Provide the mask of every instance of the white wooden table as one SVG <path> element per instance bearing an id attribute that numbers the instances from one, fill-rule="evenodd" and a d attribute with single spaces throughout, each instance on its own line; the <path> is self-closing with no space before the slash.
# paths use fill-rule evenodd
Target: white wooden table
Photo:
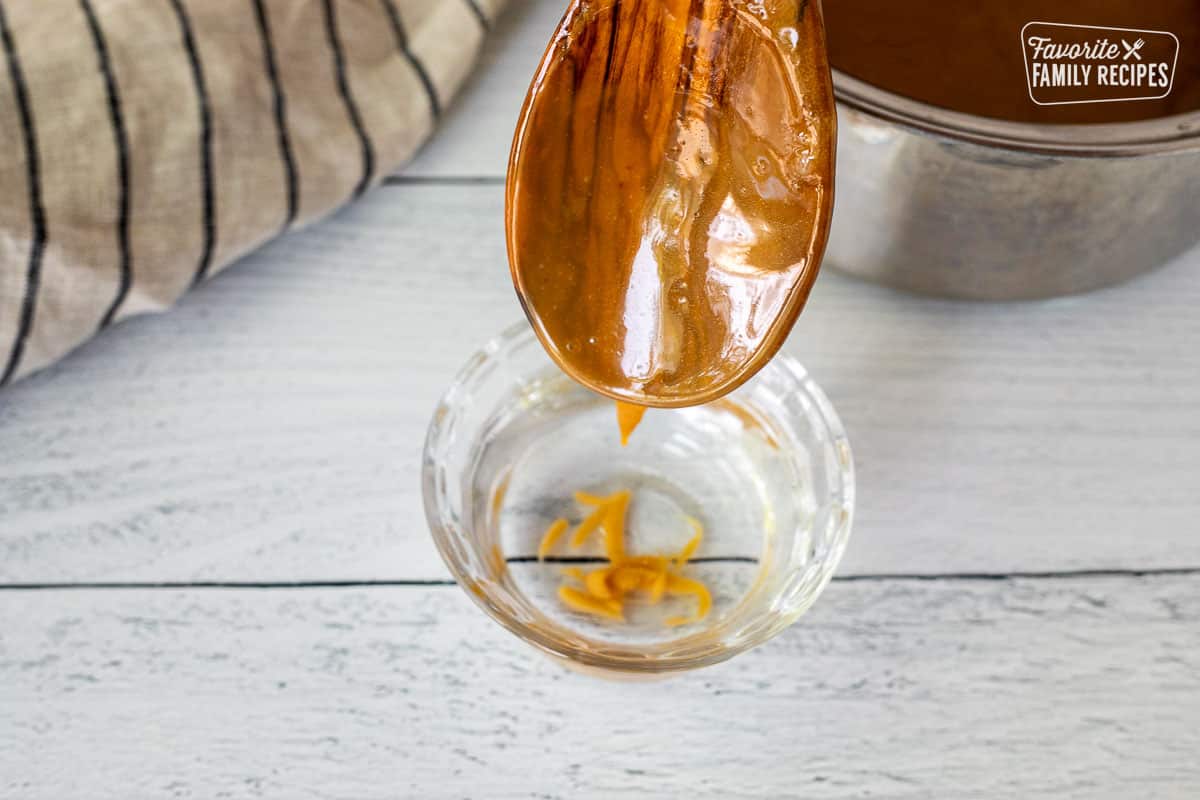
<path id="1" fill-rule="evenodd" d="M 563 0 L 515 3 L 498 26 L 476 76 L 433 141 L 403 175 L 324 224 L 272 244 L 195 292 L 172 314 L 125 322 L 56 367 L 0 394 L 0 798 L 280 797 L 346 798 L 669 797 L 738 798 L 1197 798 L 1200 786 L 1200 252 L 1129 285 L 1072 299 L 1021 305 L 962 304 L 905 296 L 827 272 L 787 346 L 804 360 L 840 409 L 856 452 L 861 493 L 856 529 L 839 577 L 808 617 L 777 640 L 725 665 L 655 684 L 608 684 L 567 673 L 497 628 L 450 581 L 427 536 L 418 491 L 419 454 L 428 413 L 458 366 L 478 344 L 520 315 L 504 262 L 501 177 L 518 104 Z"/>

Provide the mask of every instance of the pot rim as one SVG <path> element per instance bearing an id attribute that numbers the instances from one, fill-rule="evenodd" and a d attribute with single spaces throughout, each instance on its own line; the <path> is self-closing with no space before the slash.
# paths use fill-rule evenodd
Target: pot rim
<path id="1" fill-rule="evenodd" d="M 839 103 L 868 115 L 926 133 L 958 141 L 1025 152 L 1086 157 L 1110 157 L 1156 155 L 1188 151 L 1200 151 L 1200 111 L 1142 121 L 1106 124 L 1055 125 L 1026 123 L 983 117 L 942 108 L 878 88 L 833 68 L 835 95 Z"/>

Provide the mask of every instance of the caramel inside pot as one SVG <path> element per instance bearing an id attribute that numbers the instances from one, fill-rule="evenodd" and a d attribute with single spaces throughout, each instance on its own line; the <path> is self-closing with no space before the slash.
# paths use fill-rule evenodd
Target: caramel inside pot
<path id="1" fill-rule="evenodd" d="M 1060 124 L 1113 123 L 1144 120 L 1200 110 L 1200 0 L 1001 0 L 967 5 L 960 0 L 923 0 L 914 3 L 884 2 L 877 0 L 825 0 L 829 55 L 834 67 L 874 86 L 937 106 L 976 115 L 1029 123 Z M 1087 102 L 1059 105 L 1038 105 L 1030 98 L 1022 38 L 1023 26 L 1031 22 L 1132 28 L 1127 34 L 1088 31 L 1088 38 L 1137 39 L 1142 29 L 1170 31 L 1179 43 L 1171 88 L 1164 97 L 1126 102 Z M 1097 90 L 1076 89 L 1076 97 L 1087 98 Z M 1129 62 L 1142 61 L 1141 54 Z"/>
<path id="2" fill-rule="evenodd" d="M 508 173 L 506 221 L 510 267 L 524 309 L 546 349 L 564 371 L 588 387 L 620 400 L 664 408 L 713 400 L 742 384 L 777 351 L 803 306 L 819 267 L 832 211 L 835 115 L 819 2 L 804 0 L 573 0 L 543 58 L 519 120 Z"/>

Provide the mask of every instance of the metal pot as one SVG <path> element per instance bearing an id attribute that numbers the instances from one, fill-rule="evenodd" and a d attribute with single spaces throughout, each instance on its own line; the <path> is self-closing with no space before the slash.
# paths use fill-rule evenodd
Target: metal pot
<path id="1" fill-rule="evenodd" d="M 1058 126 L 1015 123 L 948 111 L 887 92 L 835 71 L 839 119 L 836 206 L 825 264 L 868 279 L 915 292 L 960 298 L 1003 300 L 1038 298 L 1080 292 L 1122 281 L 1160 265 L 1200 242 L 1200 113 L 1115 125 Z"/>

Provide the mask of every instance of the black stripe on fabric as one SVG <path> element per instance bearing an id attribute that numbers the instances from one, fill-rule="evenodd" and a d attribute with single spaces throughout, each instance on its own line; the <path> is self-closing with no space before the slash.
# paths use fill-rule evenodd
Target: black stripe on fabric
<path id="1" fill-rule="evenodd" d="M 347 78 L 344 55 L 338 31 L 334 0 L 323 0 L 326 31 L 334 62 L 336 81 L 350 122 L 359 140 L 362 154 L 362 173 L 353 194 L 355 198 L 361 196 L 368 186 L 374 171 L 374 148 L 366 130 Z"/>
<path id="2" fill-rule="evenodd" d="M 482 29 L 486 32 L 490 30 L 491 22 L 477 1 L 478 0 L 463 0 L 468 8 L 477 18 Z"/>
<path id="3" fill-rule="evenodd" d="M 117 221 L 117 241 L 120 273 L 117 292 L 101 321 L 100 329 L 111 324 L 128 294 L 132 284 L 132 268 L 130 236 L 130 187 L 128 142 L 118 89 L 112 69 L 106 41 L 90 0 L 78 0 L 89 27 L 97 57 L 99 69 L 104 80 L 116 152 L 119 191 Z"/>
<path id="4" fill-rule="evenodd" d="M 203 247 L 193 280 L 193 286 L 206 277 L 212 261 L 216 238 L 215 205 L 212 153 L 212 136 L 211 109 L 202 65 L 188 14 L 181 0 L 169 0 L 179 21 L 183 44 L 188 60 L 197 97 L 200 125 L 200 144 L 203 216 Z"/>
<path id="5" fill-rule="evenodd" d="M 22 129 L 26 163 L 31 225 L 31 245 L 27 268 L 25 292 L 21 306 L 17 332 L 0 380 L 0 386 L 5 385 L 15 373 L 21 360 L 27 340 L 33 324 L 41 275 L 41 265 L 47 237 L 46 220 L 42 197 L 38 145 L 35 126 L 27 88 L 19 62 L 19 58 L 2 3 L 0 3 L 0 41 L 4 50 Z"/>
<path id="6" fill-rule="evenodd" d="M 278 145 L 286 179 L 287 207 L 285 219 L 282 228 L 285 231 L 291 227 L 295 220 L 298 208 L 298 181 L 296 165 L 287 124 L 286 100 L 279 77 L 269 21 L 263 0 L 253 0 L 257 25 L 262 43 L 266 73 L 272 89 Z"/>
<path id="7" fill-rule="evenodd" d="M 424 65 L 411 49 L 408 37 L 398 11 L 393 0 L 380 0 L 391 24 L 398 48 L 417 74 L 423 86 L 429 102 L 432 115 L 435 120 L 439 118 L 441 113 L 440 103 L 436 90 Z"/>

